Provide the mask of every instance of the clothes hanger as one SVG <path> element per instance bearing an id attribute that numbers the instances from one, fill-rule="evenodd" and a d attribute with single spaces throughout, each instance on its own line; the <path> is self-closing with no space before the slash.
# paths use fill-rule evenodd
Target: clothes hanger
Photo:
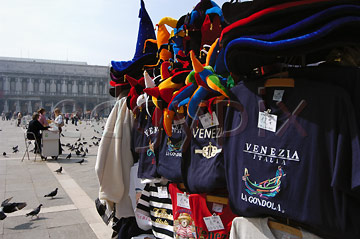
<path id="1" fill-rule="evenodd" d="M 282 231 L 295 236 L 299 238 L 303 238 L 303 236 L 301 230 L 297 228 L 284 224 L 274 221 L 273 220 L 269 218 L 268 220 L 268 224 L 269 228 L 280 231 Z"/>
<path id="2" fill-rule="evenodd" d="M 292 89 L 295 85 L 295 82 L 293 78 L 290 78 L 288 72 L 286 71 L 281 71 L 280 73 L 274 74 L 270 76 L 269 77 L 265 82 L 264 87 L 292 87 Z M 291 56 L 288 62 L 289 62 L 293 59 L 292 58 Z"/>
<path id="3" fill-rule="evenodd" d="M 227 197 L 224 197 L 212 195 L 206 195 L 206 201 L 208 202 L 222 204 L 227 205 L 229 201 Z"/>

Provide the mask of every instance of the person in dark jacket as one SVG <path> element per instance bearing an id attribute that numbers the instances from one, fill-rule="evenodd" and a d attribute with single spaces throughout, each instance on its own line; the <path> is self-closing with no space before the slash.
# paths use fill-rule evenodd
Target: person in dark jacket
<path id="1" fill-rule="evenodd" d="M 27 131 L 27 138 L 30 140 L 36 140 L 36 142 L 34 152 L 37 153 L 41 153 L 41 135 L 40 130 L 46 130 L 51 127 L 47 126 L 43 126 L 38 120 L 40 115 L 38 113 L 34 113 L 32 117 L 32 119 L 29 123 L 29 125 Z"/>

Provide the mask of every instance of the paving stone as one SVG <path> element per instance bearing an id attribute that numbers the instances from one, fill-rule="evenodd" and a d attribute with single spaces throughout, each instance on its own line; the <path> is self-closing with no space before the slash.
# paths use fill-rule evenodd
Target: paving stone
<path id="1" fill-rule="evenodd" d="M 46 229 L 46 225 L 45 221 L 47 220 L 47 217 L 41 214 L 39 214 L 39 218 L 33 217 L 33 219 L 31 219 L 31 217 L 20 216 L 14 217 L 7 217 L 4 221 L 4 235 L 23 232 L 27 232 L 26 233 L 43 229 Z M 33 238 L 31 237 L 26 237 L 29 238 Z M 21 238 L 23 237 L 19 237 L 17 238 Z"/>
<path id="2" fill-rule="evenodd" d="M 51 228 L 65 226 L 83 223 L 86 223 L 85 219 L 84 219 L 79 211 L 80 210 L 73 210 L 69 211 L 57 212 L 52 213 L 48 213 L 44 214 L 47 218 L 46 223 L 48 228 Z"/>
<path id="3" fill-rule="evenodd" d="M 40 239 L 45 239 L 50 238 L 48 231 L 49 230 L 44 229 L 42 230 L 30 230 L 26 232 L 14 233 L 8 234 L 4 234 L 2 237 L 2 239 Z"/>
<path id="4" fill-rule="evenodd" d="M 49 233 L 51 238 L 54 239 L 77 239 L 82 238 L 91 239 L 95 239 L 97 238 L 88 224 L 84 223 L 80 224 L 78 224 L 60 227 L 53 228 L 49 229 Z"/>

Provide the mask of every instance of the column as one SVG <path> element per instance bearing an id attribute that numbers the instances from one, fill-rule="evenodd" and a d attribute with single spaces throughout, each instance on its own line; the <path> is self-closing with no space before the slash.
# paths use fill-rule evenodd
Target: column
<path id="1" fill-rule="evenodd" d="M 50 94 L 55 94 L 56 92 L 56 86 L 54 78 L 52 81 L 51 79 L 50 90 Z"/>
<path id="2" fill-rule="evenodd" d="M 9 107 L 8 102 L 9 101 L 5 100 L 4 107 L 4 111 L 5 113 L 9 111 Z"/>
<path id="3" fill-rule="evenodd" d="M 72 90 L 72 94 L 77 95 L 78 93 L 78 87 L 77 80 L 73 80 Z"/>
<path id="4" fill-rule="evenodd" d="M 22 87 L 20 78 L 16 78 L 15 92 L 16 94 L 20 94 L 22 91 Z"/>
<path id="5" fill-rule="evenodd" d="M 84 115 L 86 113 L 87 109 L 86 101 L 85 103 L 84 101 L 83 111 Z"/>
<path id="6" fill-rule="evenodd" d="M 32 114 L 33 112 L 32 107 L 32 103 L 29 99 L 28 104 L 27 110 L 29 114 Z"/>
<path id="7" fill-rule="evenodd" d="M 51 105 L 51 114 L 54 110 L 54 102 L 52 102 Z"/>
<path id="8" fill-rule="evenodd" d="M 76 112 L 76 106 L 74 101 L 73 105 L 73 109 L 72 112 Z"/>
<path id="9" fill-rule="evenodd" d="M 4 79 L 4 89 L 5 93 L 9 93 L 10 91 L 10 81 L 9 77 L 5 76 Z"/>
<path id="10" fill-rule="evenodd" d="M 42 79 L 40 79 L 39 86 L 39 90 L 40 94 L 44 94 L 45 92 L 45 81 Z"/>
<path id="11" fill-rule="evenodd" d="M 67 92 L 67 89 L 66 80 L 63 79 L 62 81 L 61 92 L 64 96 Z"/>
<path id="12" fill-rule="evenodd" d="M 29 78 L 28 80 L 27 78 L 27 82 L 28 86 L 27 85 L 28 94 L 33 94 L 34 90 L 34 86 L 33 79 Z"/>
<path id="13" fill-rule="evenodd" d="M 105 83 L 103 89 L 103 94 L 106 95 L 108 94 L 108 83 Z"/>
<path id="14" fill-rule="evenodd" d="M 83 86 L 83 94 L 86 95 L 88 94 L 88 85 L 86 80 L 85 79 Z"/>
<path id="15" fill-rule="evenodd" d="M 93 93 L 94 95 L 98 95 L 99 94 L 98 89 L 98 83 L 96 80 L 94 83 Z"/>
<path id="16" fill-rule="evenodd" d="M 16 112 L 20 112 L 20 102 L 18 99 L 16 102 L 16 109 L 15 110 Z"/>

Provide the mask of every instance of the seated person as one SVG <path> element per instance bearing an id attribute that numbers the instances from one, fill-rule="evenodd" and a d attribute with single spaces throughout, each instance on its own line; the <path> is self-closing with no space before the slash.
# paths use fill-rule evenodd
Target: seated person
<path id="1" fill-rule="evenodd" d="M 41 153 L 41 135 L 40 130 L 46 130 L 51 127 L 47 126 L 44 126 L 38 121 L 39 117 L 39 113 L 34 113 L 32 117 L 32 119 L 29 123 L 29 125 L 27 131 L 27 139 L 32 140 L 36 140 L 36 142 L 34 152 L 37 153 Z"/>

